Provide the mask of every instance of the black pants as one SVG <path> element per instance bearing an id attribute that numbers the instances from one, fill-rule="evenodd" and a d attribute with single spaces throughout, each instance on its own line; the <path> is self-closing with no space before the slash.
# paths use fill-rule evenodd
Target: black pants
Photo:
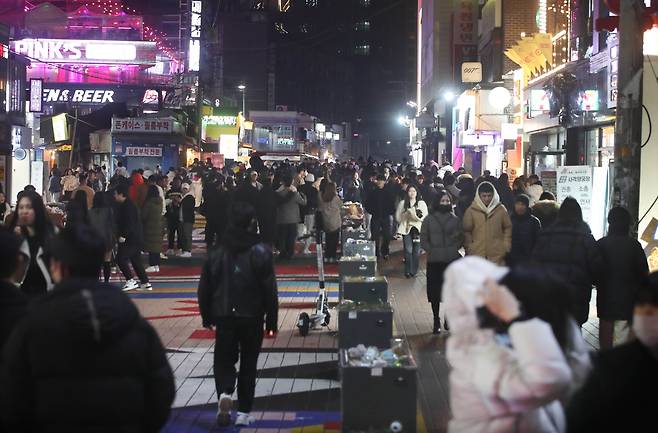
<path id="1" fill-rule="evenodd" d="M 133 278 L 133 273 L 130 267 L 131 264 L 141 283 L 147 283 L 149 280 L 144 268 L 141 257 L 139 248 L 135 246 L 120 244 L 118 246 L 117 259 L 117 263 L 126 280 L 129 280 Z"/>
<path id="2" fill-rule="evenodd" d="M 340 230 L 337 230 L 333 232 L 325 232 L 326 240 L 325 250 L 326 258 L 331 259 L 336 259 L 337 255 L 337 249 Z"/>
<path id="3" fill-rule="evenodd" d="M 182 249 L 181 236 L 181 231 L 177 220 L 175 223 L 168 223 L 168 249 L 173 250 L 174 248 L 174 241 L 176 238 L 176 249 Z"/>
<path id="4" fill-rule="evenodd" d="M 263 318 L 225 317 L 216 319 L 216 340 L 214 352 L 214 373 L 216 389 L 218 397 L 223 393 L 230 394 L 234 392 L 237 378 L 238 400 L 238 411 L 246 413 L 251 412 L 254 399 L 257 371 L 257 364 L 263 338 L 263 325 Z M 235 364 L 240 361 L 239 373 L 236 372 Z"/>
<path id="5" fill-rule="evenodd" d="M 149 252 L 149 266 L 160 266 L 161 262 L 160 253 L 158 252 Z"/>
<path id="6" fill-rule="evenodd" d="M 223 230 L 222 225 L 211 221 L 207 221 L 205 232 L 205 241 L 208 248 L 210 248 L 220 243 Z"/>
<path id="7" fill-rule="evenodd" d="M 278 248 L 280 252 L 280 257 L 284 259 L 291 259 L 295 252 L 295 244 L 297 236 L 297 223 L 291 224 L 277 224 L 278 234 Z"/>
<path id="8" fill-rule="evenodd" d="M 376 250 L 376 255 L 379 257 L 390 255 L 389 246 L 391 240 L 392 228 L 390 216 L 383 216 L 385 217 L 372 218 L 371 223 L 371 232 L 372 238 L 375 242 Z"/>

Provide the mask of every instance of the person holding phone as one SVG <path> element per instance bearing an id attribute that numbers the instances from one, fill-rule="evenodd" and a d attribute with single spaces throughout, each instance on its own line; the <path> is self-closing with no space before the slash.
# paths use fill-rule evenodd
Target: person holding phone
<path id="1" fill-rule="evenodd" d="M 478 257 L 467 257 L 451 264 L 446 270 L 443 294 L 447 317 L 454 329 L 447 343 L 447 358 L 452 368 L 450 375 L 450 401 L 453 418 L 449 423 L 448 432 L 477 432 L 560 433 L 566 430 L 565 418 L 562 403 L 589 372 L 589 358 L 577 326 L 569 311 L 568 286 L 537 270 L 511 271 Z"/>
<path id="2" fill-rule="evenodd" d="M 423 221 L 429 212 L 426 203 L 418 197 L 418 192 L 417 187 L 413 185 L 409 185 L 406 191 L 405 198 L 399 202 L 395 215 L 398 226 L 397 233 L 403 236 L 405 277 L 410 278 L 415 277 L 418 271 L 420 251 L 420 233 Z"/>

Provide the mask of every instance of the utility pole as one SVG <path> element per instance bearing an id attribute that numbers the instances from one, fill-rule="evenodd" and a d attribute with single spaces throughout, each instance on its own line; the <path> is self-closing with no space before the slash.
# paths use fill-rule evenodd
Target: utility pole
<path id="1" fill-rule="evenodd" d="M 640 175 L 641 161 L 641 146 L 643 71 L 643 36 L 641 19 L 643 8 L 643 2 L 639 0 L 620 0 L 619 31 L 618 90 L 615 131 L 615 144 L 614 204 L 624 207 L 630 212 L 634 237 L 638 229 Z"/>

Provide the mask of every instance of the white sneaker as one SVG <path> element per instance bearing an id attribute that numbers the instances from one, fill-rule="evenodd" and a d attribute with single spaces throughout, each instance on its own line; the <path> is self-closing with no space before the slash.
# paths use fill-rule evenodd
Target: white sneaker
<path id="1" fill-rule="evenodd" d="M 253 424 L 256 422 L 255 418 L 248 413 L 238 412 L 237 414 L 237 418 L 235 424 L 237 426 L 248 426 Z"/>
<path id="2" fill-rule="evenodd" d="M 180 253 L 179 257 L 184 258 L 191 258 L 192 256 L 191 252 L 185 251 Z"/>
<path id="3" fill-rule="evenodd" d="M 169 258 L 166 254 L 162 253 L 160 253 L 160 258 L 163 260 L 167 260 Z"/>
<path id="4" fill-rule="evenodd" d="M 149 283 L 144 283 L 140 285 L 140 290 L 144 290 L 149 291 L 153 290 L 153 288 L 151 284 Z"/>
<path id="5" fill-rule="evenodd" d="M 219 399 L 218 404 L 218 410 L 217 414 L 216 419 L 218 426 L 225 427 L 230 425 L 231 421 L 232 400 L 232 396 L 228 394 L 222 393 Z"/>
<path id="6" fill-rule="evenodd" d="M 127 281 L 126 282 L 123 287 L 122 291 L 127 291 L 134 290 L 139 288 L 139 284 L 136 280 L 132 279 L 131 279 Z"/>
<path id="7" fill-rule="evenodd" d="M 175 255 L 175 250 L 172 249 L 168 249 L 166 253 L 167 256 L 171 255 Z"/>
<path id="8" fill-rule="evenodd" d="M 150 266 L 145 269 L 145 272 L 150 273 L 154 273 L 159 272 L 158 266 Z"/>
<path id="9" fill-rule="evenodd" d="M 311 253 L 311 251 L 307 249 L 306 249 L 302 251 L 302 255 L 310 255 Z"/>

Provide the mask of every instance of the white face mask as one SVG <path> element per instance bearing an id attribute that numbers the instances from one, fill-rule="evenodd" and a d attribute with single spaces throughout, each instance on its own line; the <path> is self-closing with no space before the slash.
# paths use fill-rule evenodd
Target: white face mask
<path id="1" fill-rule="evenodd" d="M 635 314 L 633 320 L 633 330 L 639 341 L 645 346 L 650 349 L 658 349 L 658 315 L 641 315 Z"/>

